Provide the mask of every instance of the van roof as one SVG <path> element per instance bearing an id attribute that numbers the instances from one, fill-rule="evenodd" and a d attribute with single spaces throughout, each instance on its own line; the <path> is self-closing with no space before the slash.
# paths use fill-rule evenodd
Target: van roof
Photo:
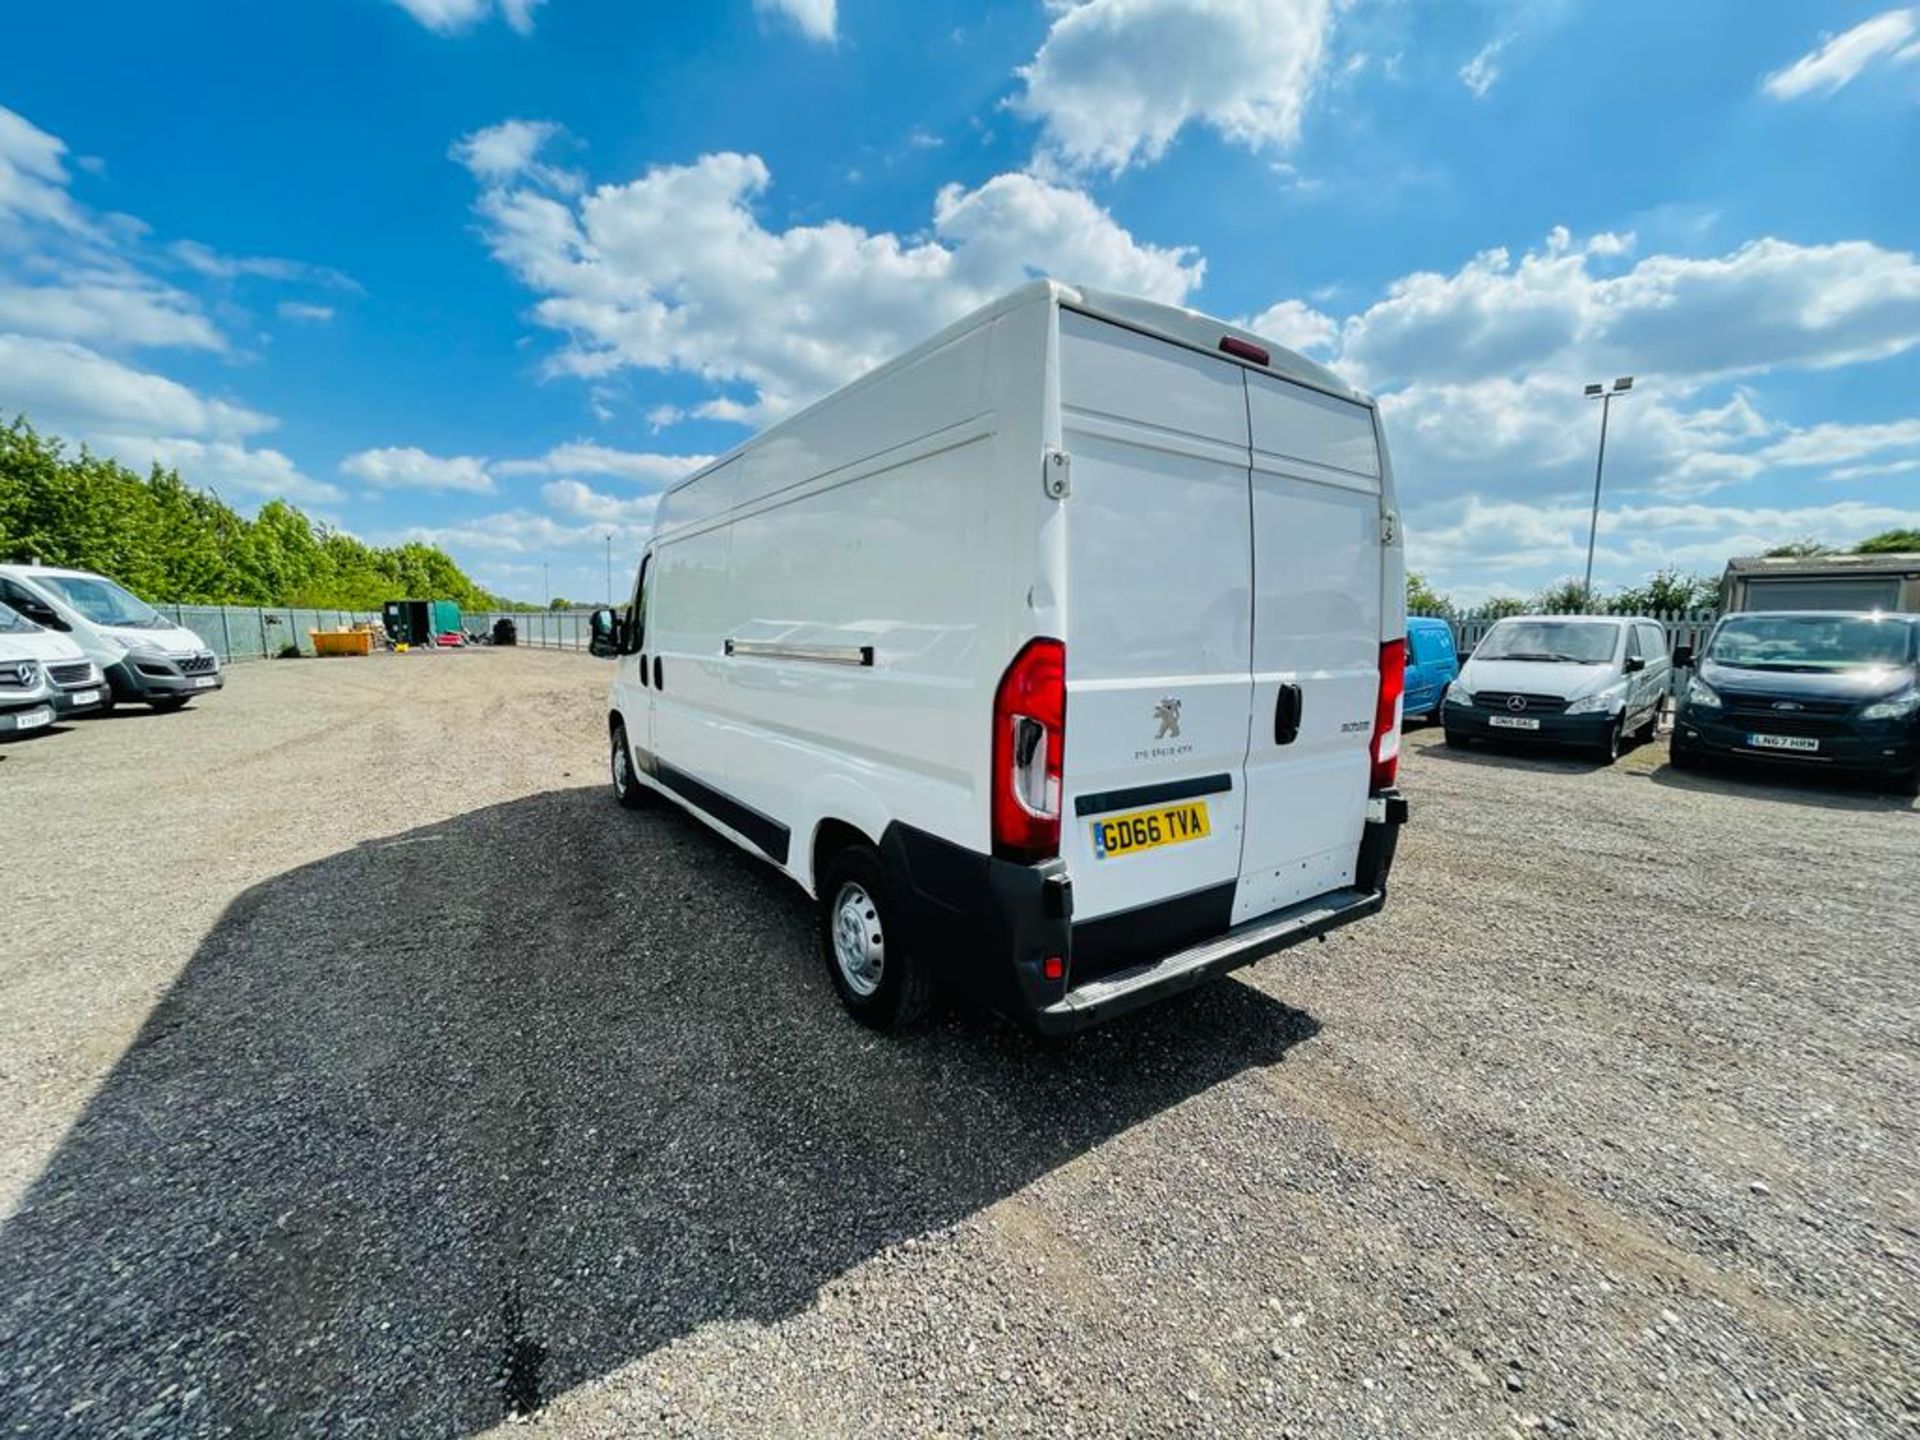
<path id="1" fill-rule="evenodd" d="M 664 488 L 663 496 L 717 470 L 751 446 L 789 426 L 846 389 L 863 386 L 912 363 L 992 319 L 1027 305 L 1047 301 L 1214 355 L 1218 359 L 1297 383 L 1354 403 L 1373 407 L 1372 397 L 1351 387 L 1326 367 L 1255 332 L 1195 310 L 1114 292 L 1043 278 L 1026 283 L 958 319 L 915 346 L 761 430 Z M 1219 352 L 1220 341 L 1228 336 L 1251 342 L 1269 353 L 1269 363 L 1263 367 Z"/>
<path id="2" fill-rule="evenodd" d="M 108 578 L 89 571 L 37 564 L 0 563 L 0 573 L 7 573 L 31 576 L 37 575 L 88 578 Z"/>
<path id="3" fill-rule="evenodd" d="M 1501 617 L 1502 622 L 1507 620 L 1533 622 L 1540 621 L 1551 621 L 1555 623 L 1579 623 L 1613 625 L 1639 620 L 1647 620 L 1651 623 L 1650 617 L 1618 615 L 1538 614 L 1523 614 Z"/>

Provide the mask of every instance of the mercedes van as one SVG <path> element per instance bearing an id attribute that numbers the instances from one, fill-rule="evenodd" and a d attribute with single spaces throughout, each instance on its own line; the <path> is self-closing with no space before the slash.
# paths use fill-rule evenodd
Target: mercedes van
<path id="1" fill-rule="evenodd" d="M 107 692 L 104 678 L 95 664 L 66 636 L 36 624 L 0 600 L 0 666 L 24 659 L 37 662 L 47 682 L 47 701 L 57 718 L 70 718 L 103 708 Z"/>
<path id="2" fill-rule="evenodd" d="M 1442 713 L 1446 744 L 1459 749 L 1478 740 L 1509 740 L 1571 746 L 1589 750 L 1608 763 L 1618 758 L 1625 739 L 1652 740 L 1670 684 L 1671 662 L 1662 626 L 1650 619 L 1589 616 L 1526 616 L 1501 619 L 1486 633 L 1448 689 Z"/>
<path id="3" fill-rule="evenodd" d="M 1391 470 L 1375 404 L 1320 366 L 1235 325 L 1160 304 L 1043 281 L 1019 289 L 674 485 L 663 494 L 626 613 L 593 616 L 592 650 L 617 661 L 606 714 L 614 793 L 629 807 L 665 799 L 777 867 L 817 901 L 823 959 L 844 1004 L 861 1021 L 886 1029 L 918 1017 L 939 982 L 1050 1032 L 1074 1031 L 1380 910 L 1405 804 L 1395 787 L 1405 660 L 1404 569 Z"/>
<path id="4" fill-rule="evenodd" d="M 102 672 L 108 685 L 107 706 L 119 701 L 143 701 L 157 710 L 176 710 L 198 695 L 223 687 L 219 659 L 196 633 L 173 622 L 109 578 L 89 572 L 45 566 L 0 564 L 0 600 L 43 627 L 66 634 Z"/>

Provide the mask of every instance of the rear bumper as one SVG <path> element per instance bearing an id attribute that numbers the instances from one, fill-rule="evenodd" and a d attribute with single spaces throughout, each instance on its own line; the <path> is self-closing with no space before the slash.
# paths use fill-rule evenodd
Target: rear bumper
<path id="1" fill-rule="evenodd" d="M 1814 751 L 1779 750 L 1751 745 L 1749 736 L 1765 721 L 1748 716 L 1725 720 L 1689 707 L 1677 718 L 1671 744 L 1676 750 L 1693 755 L 1714 756 L 1775 764 L 1784 768 L 1841 770 L 1864 773 L 1904 773 L 1920 767 L 1920 736 L 1911 720 L 1851 723 L 1842 731 L 1816 737 L 1819 748 Z"/>
<path id="2" fill-rule="evenodd" d="M 1524 743 L 1574 745 L 1598 745 L 1604 738 L 1619 716 L 1605 712 L 1575 714 L 1531 713 L 1524 717 L 1538 722 L 1538 729 L 1518 729 L 1494 724 L 1495 719 L 1506 718 L 1507 712 L 1497 712 L 1448 702 L 1442 707 L 1441 720 L 1448 731 L 1476 738 Z"/>
<path id="3" fill-rule="evenodd" d="M 1050 1035 L 1079 1031 L 1380 911 L 1408 804 L 1397 792 L 1376 797 L 1356 860 L 1354 884 L 1231 927 L 1232 885 L 1074 927 L 1071 880 L 1059 859 L 1030 866 L 995 860 L 899 823 L 889 826 L 880 847 L 897 895 L 906 900 L 913 945 L 934 962 L 948 989 Z M 1063 978 L 1046 979 L 1048 958 L 1063 960 Z M 1123 931 L 1134 943 L 1116 946 L 1114 930 Z"/>

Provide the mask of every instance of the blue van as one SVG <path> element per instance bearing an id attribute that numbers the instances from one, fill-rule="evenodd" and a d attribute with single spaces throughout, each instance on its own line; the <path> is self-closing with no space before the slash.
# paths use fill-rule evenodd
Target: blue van
<path id="1" fill-rule="evenodd" d="M 1460 667 L 1451 625 L 1447 620 L 1431 617 L 1409 616 L 1407 620 L 1408 656 L 1402 716 L 1407 720 L 1420 718 L 1430 722 L 1438 722 L 1440 708 L 1448 686 L 1459 675 Z"/>

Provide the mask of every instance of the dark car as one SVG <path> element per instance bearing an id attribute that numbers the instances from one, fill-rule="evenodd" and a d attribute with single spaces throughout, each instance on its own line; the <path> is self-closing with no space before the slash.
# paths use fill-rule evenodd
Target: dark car
<path id="1" fill-rule="evenodd" d="M 1672 763 L 1687 769 L 1714 755 L 1885 777 L 1901 794 L 1920 794 L 1920 615 L 1867 612 L 1738 612 L 1719 621 L 1697 659 L 1683 650 L 1675 660 L 1695 667 L 1681 695 L 1671 747 Z"/>

